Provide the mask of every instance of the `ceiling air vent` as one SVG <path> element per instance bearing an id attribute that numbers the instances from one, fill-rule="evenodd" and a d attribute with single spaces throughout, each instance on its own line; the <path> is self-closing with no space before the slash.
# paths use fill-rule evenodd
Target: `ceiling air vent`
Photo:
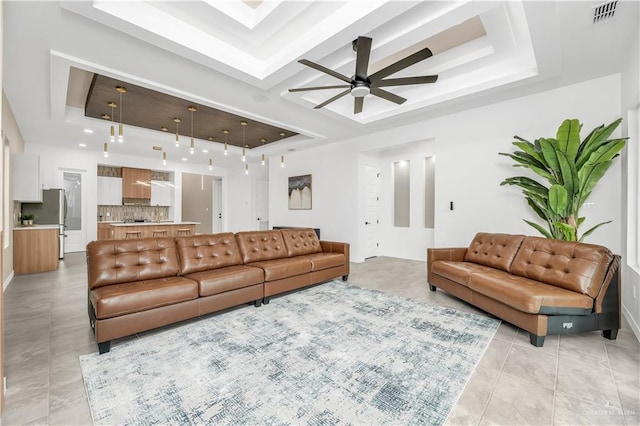
<path id="1" fill-rule="evenodd" d="M 593 23 L 605 22 L 613 18 L 617 6 L 618 0 L 614 0 L 612 1 L 607 1 L 598 5 L 593 7 Z"/>

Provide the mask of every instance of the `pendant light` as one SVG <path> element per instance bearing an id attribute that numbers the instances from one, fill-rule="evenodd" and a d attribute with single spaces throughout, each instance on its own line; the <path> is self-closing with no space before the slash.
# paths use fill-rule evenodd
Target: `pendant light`
<path id="1" fill-rule="evenodd" d="M 108 146 L 109 144 L 105 142 L 104 145 L 103 151 L 103 155 L 106 159 L 108 156 Z"/>
<path id="2" fill-rule="evenodd" d="M 162 155 L 163 160 L 162 164 L 165 165 L 167 164 L 167 153 L 163 151 L 163 157 Z"/>
<path id="3" fill-rule="evenodd" d="M 242 162 L 245 162 L 246 160 L 246 154 L 245 135 L 245 128 L 247 124 L 247 122 L 245 121 L 241 121 L 242 131 L 243 132 L 242 137 Z M 248 170 L 247 168 L 247 172 L 248 174 Z"/>
<path id="4" fill-rule="evenodd" d="M 127 92 L 126 88 L 122 86 L 117 86 L 116 89 L 119 94 L 120 98 L 119 124 L 118 137 L 118 141 L 119 143 L 123 143 L 124 139 L 123 126 L 122 118 L 123 110 L 123 94 Z"/>
<path id="5" fill-rule="evenodd" d="M 245 164 L 245 175 L 248 175 L 249 173 L 249 165 L 247 164 Z"/>
<path id="6" fill-rule="evenodd" d="M 263 152 L 261 159 L 261 165 L 264 166 L 265 164 L 265 155 Z M 266 139 L 264 138 L 262 138 L 261 141 L 262 145 L 264 146 L 265 142 L 266 144 Z"/>
<path id="7" fill-rule="evenodd" d="M 113 143 L 115 142 L 115 129 L 113 120 L 114 114 L 114 108 L 117 107 L 117 104 L 113 102 L 108 102 L 108 105 L 111 109 L 111 117 L 110 136 L 110 142 Z"/>
<path id="8" fill-rule="evenodd" d="M 213 170 L 213 160 L 211 157 L 209 160 L 209 169 L 210 171 Z"/>
<path id="9" fill-rule="evenodd" d="M 229 132 L 229 130 L 225 130 L 227 129 L 223 130 L 224 138 L 225 142 L 224 143 L 224 155 L 227 156 L 228 154 L 228 149 L 227 136 Z"/>
<path id="10" fill-rule="evenodd" d="M 180 146 L 179 137 L 179 125 L 181 121 L 181 119 L 176 117 L 172 120 L 176 123 L 175 144 L 175 146 L 178 147 Z"/>
<path id="11" fill-rule="evenodd" d="M 190 150 L 190 154 L 194 155 L 195 146 L 193 125 L 194 123 L 194 113 L 197 109 L 193 106 L 189 106 L 188 109 L 191 113 L 191 129 Z"/>
<path id="12" fill-rule="evenodd" d="M 285 164 L 284 155 L 281 155 L 281 162 L 280 167 L 283 168 L 284 168 Z M 286 134 L 284 132 L 280 132 L 279 134 L 283 139 Z"/>

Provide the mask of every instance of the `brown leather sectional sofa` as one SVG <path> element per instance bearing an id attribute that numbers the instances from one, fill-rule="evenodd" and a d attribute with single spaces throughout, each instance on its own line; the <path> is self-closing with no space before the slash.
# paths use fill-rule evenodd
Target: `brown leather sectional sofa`
<path id="1" fill-rule="evenodd" d="M 256 307 L 268 302 L 271 296 L 341 277 L 346 281 L 349 273 L 349 243 L 319 241 L 312 229 L 289 229 L 287 230 L 247 232 L 177 237 L 92 241 L 87 246 L 88 286 L 88 308 L 90 321 L 100 353 L 109 352 L 111 340 L 247 303 L 254 303 Z"/>
<path id="2" fill-rule="evenodd" d="M 465 301 L 529 332 L 531 344 L 541 347 L 547 334 L 565 334 L 601 330 L 604 337 L 615 341 L 620 324 L 620 281 L 619 268 L 620 258 L 602 246 L 519 235 L 478 233 L 468 247 L 427 249 L 428 281 L 432 292 L 438 287 Z"/>

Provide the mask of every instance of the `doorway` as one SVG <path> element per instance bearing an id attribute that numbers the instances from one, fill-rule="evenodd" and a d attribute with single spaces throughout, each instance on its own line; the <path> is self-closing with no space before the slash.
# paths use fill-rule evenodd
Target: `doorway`
<path id="1" fill-rule="evenodd" d="M 86 171 L 80 170 L 59 169 L 58 173 L 58 177 L 61 187 L 65 190 L 66 204 L 66 215 L 64 235 L 64 253 L 79 252 L 86 250 L 86 196 L 85 183 Z"/>
<path id="2" fill-rule="evenodd" d="M 255 195 L 256 217 L 256 230 L 269 230 L 269 182 L 266 180 L 255 180 Z"/>
<path id="3" fill-rule="evenodd" d="M 365 258 L 370 258 L 378 256 L 379 244 L 379 239 L 378 235 L 379 225 L 379 205 L 380 183 L 380 168 L 367 165 L 365 167 L 365 212 L 364 223 L 365 229 Z"/>
<path id="4" fill-rule="evenodd" d="M 209 234 L 213 233 L 213 199 L 214 177 L 206 175 L 182 173 L 182 220 L 186 222 L 197 222 L 196 229 L 196 233 L 203 234 Z"/>

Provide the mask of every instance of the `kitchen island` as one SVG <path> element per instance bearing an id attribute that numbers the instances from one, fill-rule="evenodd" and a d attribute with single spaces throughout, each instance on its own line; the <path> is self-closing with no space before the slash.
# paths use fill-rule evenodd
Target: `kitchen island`
<path id="1" fill-rule="evenodd" d="M 135 222 L 131 223 L 119 222 L 98 222 L 98 240 L 113 239 L 140 238 L 163 236 L 173 237 L 183 235 L 194 235 L 196 226 L 199 222 Z"/>
<path id="2" fill-rule="evenodd" d="M 59 258 L 59 225 L 34 225 L 14 228 L 13 233 L 13 267 L 15 275 L 35 273 L 57 270 Z"/>

